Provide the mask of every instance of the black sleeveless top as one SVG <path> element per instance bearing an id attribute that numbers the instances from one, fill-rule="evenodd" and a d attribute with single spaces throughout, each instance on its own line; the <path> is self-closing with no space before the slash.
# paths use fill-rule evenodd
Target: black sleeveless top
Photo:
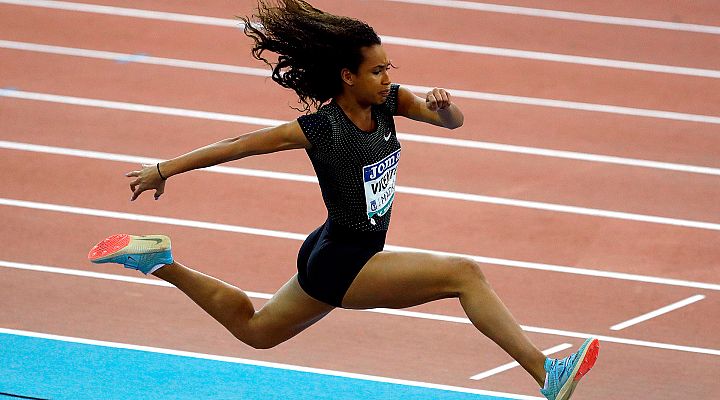
<path id="1" fill-rule="evenodd" d="M 383 104 L 371 106 L 372 119 L 376 122 L 376 130 L 372 132 L 362 131 L 351 121 L 338 104 L 333 101 L 321 107 L 317 112 L 299 117 L 298 121 L 305 135 L 312 146 L 307 152 L 318 178 L 323 198 L 329 217 L 332 221 L 353 231 L 384 231 L 388 229 L 395 192 L 396 173 L 400 155 L 400 144 L 397 139 L 393 116 L 397 114 L 398 91 L 399 85 L 393 84 L 390 88 L 390 93 Z"/>

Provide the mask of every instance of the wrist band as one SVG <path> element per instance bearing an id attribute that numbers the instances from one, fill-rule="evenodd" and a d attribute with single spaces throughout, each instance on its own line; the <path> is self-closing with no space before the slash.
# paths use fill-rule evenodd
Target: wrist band
<path id="1" fill-rule="evenodd" d="M 166 180 L 167 178 L 163 176 L 161 172 L 160 171 L 159 164 L 161 163 L 157 163 L 156 166 L 158 173 L 162 180 Z"/>

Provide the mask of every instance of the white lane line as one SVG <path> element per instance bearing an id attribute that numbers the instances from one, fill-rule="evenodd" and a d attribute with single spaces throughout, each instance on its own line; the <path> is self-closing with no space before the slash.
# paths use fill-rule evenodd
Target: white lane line
<path id="1" fill-rule="evenodd" d="M 677 302 L 640 316 L 615 325 L 610 328 L 612 330 L 621 330 L 656 317 L 670 312 L 686 306 L 704 299 L 705 295 L 696 295 Z"/>
<path id="2" fill-rule="evenodd" d="M 470 140 L 439 137 L 406 133 L 398 133 L 399 140 L 467 148 L 548 157 L 628 166 L 663 170 L 692 173 L 720 176 L 720 168 L 663 162 L 650 160 L 637 159 L 603 155 L 549 149 L 503 144 Z"/>
<path id="3" fill-rule="evenodd" d="M 716 26 L 645 19 L 601 15 L 553 10 L 536 8 L 531 8 L 456 0 L 385 0 L 387 1 L 461 9 L 518 15 L 549 18 L 594 23 L 637 27 L 712 34 L 720 35 L 720 27 Z"/>
<path id="4" fill-rule="evenodd" d="M 192 352 L 171 349 L 89 339 L 4 328 L 0 328 L 0 334 L 13 335 L 97 346 L 172 355 L 247 365 L 310 373 L 354 379 L 441 390 L 521 400 L 543 400 L 543 398 L 509 393 L 483 390 L 424 382 L 339 371 L 287 364 L 224 356 Z"/>
<path id="5" fill-rule="evenodd" d="M 644 117 L 716 124 L 720 124 L 720 117 L 697 114 L 691 114 L 668 111 L 569 101 L 508 95 L 493 93 L 447 88 L 452 95 L 459 98 L 526 105 L 585 111 Z M 222 72 L 242 74 L 265 77 L 269 76 L 268 71 L 263 69 L 166 58 L 144 56 L 133 61 L 138 63 Z M 125 57 L 132 56 L 125 53 L 120 53 L 82 49 L 0 40 L 0 47 L 10 49 L 111 60 L 116 61 Z M 401 85 L 416 93 L 424 94 L 433 89 L 432 87 L 400 83 Z"/>
<path id="6" fill-rule="evenodd" d="M 608 105 L 538 98 L 508 95 L 480 92 L 474 92 L 455 89 L 447 89 L 453 96 L 478 100 L 546 107 L 604 113 L 642 117 L 705 123 L 716 124 L 720 124 L 720 117 L 696 114 L 680 113 L 676 112 Z M 425 93 L 433 89 L 430 87 L 410 85 L 405 84 L 404 86 L 414 92 L 421 93 Z"/>
<path id="7" fill-rule="evenodd" d="M 652 72 L 714 78 L 720 78 L 720 71 L 705 69 L 656 64 L 570 55 L 473 45 L 380 35 L 382 43 L 413 47 L 476 54 L 556 62 Z M 231 27 L 242 27 L 241 22 L 237 20 L 146 10 L 57 1 L 39 0 L 0 0 L 0 3 L 39 7 L 113 15 L 209 25 Z"/>
<path id="8" fill-rule="evenodd" d="M 404 193 L 422 196 L 523 208 L 588 216 L 632 221 L 690 228 L 720 231 L 720 224 L 716 223 L 680 219 L 581 207 L 480 195 L 397 185 L 395 190 L 399 193 Z M 0 140 L 0 149 L 16 150 L 104 160 L 134 163 L 147 163 L 152 164 L 163 161 L 155 158 L 73 149 L 4 141 Z M 316 176 L 253 169 L 219 166 L 213 166 L 202 170 L 219 173 L 318 184 Z"/>
<path id="9" fill-rule="evenodd" d="M 51 273 L 56 274 L 106 280 L 134 283 L 145 285 L 167 287 L 174 287 L 173 285 L 165 281 L 158 279 L 143 278 L 103 273 L 42 265 L 13 262 L 12 261 L 0 260 L 0 267 L 39 272 Z M 248 291 L 243 290 L 249 297 L 269 300 L 273 295 L 264 293 Z"/>
<path id="10" fill-rule="evenodd" d="M 500 373 L 520 366 L 520 364 L 514 361 L 512 362 L 487 371 L 480 373 L 470 377 L 471 380 L 481 380 L 486 378 Z M 545 350 L 541 352 L 547 356 L 561 351 L 572 347 L 572 344 L 564 343 Z"/>
<path id="11" fill-rule="evenodd" d="M 76 97 L 24 91 L 11 89 L 5 89 L 0 92 L 0 97 L 4 97 L 21 99 L 91 107 L 137 112 L 204 119 L 218 121 L 239 123 L 262 126 L 276 126 L 288 122 L 283 120 L 272 119 L 204 111 L 149 105 L 144 104 L 113 101 Z"/>
<path id="12" fill-rule="evenodd" d="M 615 337 L 546 328 L 521 325 L 522 329 L 528 332 L 541 334 L 584 339 L 593 336 L 605 342 L 634 346 L 710 355 L 720 356 L 720 350 L 714 349 L 694 347 Z M 47 266 L 6 261 L 0 259 L 0 267 L 16 269 L 59 274 L 90 278 L 101 279 L 167 287 L 173 286 L 157 279 L 135 278 L 117 275 L 100 273 Z M 341 312 L 349 312 L 359 311 L 411 318 L 443 322 L 457 323 L 471 325 L 471 321 L 465 317 L 459 317 L 394 309 L 377 308 L 366 310 L 337 310 Z M 245 291 L 251 297 L 265 299 L 271 298 L 272 294 Z"/>
<path id="13" fill-rule="evenodd" d="M 561 54 L 524 50 L 501 48 L 466 44 L 452 43 L 428 40 L 388 36 L 382 36 L 382 44 L 391 44 L 421 48 L 495 56 L 554 62 L 610 68 L 690 76 L 712 78 L 720 78 L 720 71 L 714 70 L 666 65 L 618 60 L 584 56 Z"/>
<path id="14" fill-rule="evenodd" d="M 8 4 L 29 7 L 38 7 L 69 11 L 73 11 L 138 18 L 158 20 L 175 22 L 238 28 L 242 28 L 245 25 L 239 20 L 186 14 L 138 9 L 83 3 L 61 1 L 39 0 L 0 0 L 0 4 Z"/>
<path id="15" fill-rule="evenodd" d="M 306 238 L 306 234 L 296 233 L 223 224 L 192 220 L 127 213 L 54 204 L 34 202 L 4 198 L 0 198 L 0 206 L 15 207 L 77 215 L 133 221 L 211 230 L 302 241 Z M 480 263 L 507 267 L 546 271 L 637 282 L 720 291 L 720 284 L 716 284 L 632 274 L 605 271 L 590 269 L 488 257 L 460 253 L 440 251 L 392 245 L 386 245 L 385 249 L 389 251 L 410 252 L 418 252 L 446 256 L 453 256 L 470 258 Z M 389 313 L 395 312 L 389 309 Z"/>
<path id="16" fill-rule="evenodd" d="M 271 73 L 269 69 L 254 68 L 223 64 L 177 59 L 157 57 L 146 55 L 140 58 L 132 59 L 135 63 L 166 66 L 206 71 L 220 72 L 262 77 L 270 77 Z M 133 54 L 58 46 L 16 41 L 0 40 L 0 48 L 44 53 L 115 61 L 128 59 Z"/>

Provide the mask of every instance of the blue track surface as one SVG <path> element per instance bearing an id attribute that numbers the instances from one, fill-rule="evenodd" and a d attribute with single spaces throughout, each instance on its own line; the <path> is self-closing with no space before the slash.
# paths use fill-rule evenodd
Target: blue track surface
<path id="1" fill-rule="evenodd" d="M 10 334 L 0 334 L 0 393 L 12 394 L 44 399 L 228 399 L 318 399 L 367 400 L 371 399 L 504 400 L 509 398 L 489 396 L 345 377 L 224 361 L 119 348 Z M 11 397 L 0 394 L 0 400 Z"/>

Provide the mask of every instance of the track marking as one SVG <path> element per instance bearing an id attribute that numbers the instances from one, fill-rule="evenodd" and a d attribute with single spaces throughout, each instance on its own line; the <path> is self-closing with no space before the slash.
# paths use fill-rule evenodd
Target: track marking
<path id="1" fill-rule="evenodd" d="M 231 122 L 262 126 L 275 126 L 288 122 L 283 120 L 271 119 L 204 111 L 132 103 L 85 98 L 15 90 L 2 92 L 2 97 L 48 102 L 109 109 L 164 115 L 204 119 L 216 121 Z"/>
<path id="2" fill-rule="evenodd" d="M 0 89 L 0 97 L 2 97 L 13 92 L 14 91 L 18 90 L 17 88 L 13 87 L 3 87 L 1 88 Z"/>
<path id="3" fill-rule="evenodd" d="M 271 72 L 267 69 L 256 68 L 214 63 L 177 59 L 149 56 L 145 56 L 141 58 L 133 61 L 144 64 L 166 66 L 206 71 L 221 72 L 263 77 L 271 77 Z M 114 52 L 68 47 L 58 46 L 16 41 L 0 40 L 0 48 L 43 53 L 108 60 L 113 60 L 122 59 L 133 55 L 127 53 Z"/>
<path id="4" fill-rule="evenodd" d="M 12 335 L 67 342 L 87 345 L 139 351 L 152 353 L 163 354 L 240 364 L 303 372 L 369 381 L 379 382 L 457 392 L 516 399 L 521 400 L 543 400 L 541 398 L 523 395 L 453 386 L 370 375 L 301 366 L 233 357 L 216 355 L 162 348 L 90 339 L 56 335 L 44 333 L 4 328 L 0 328 L 0 334 Z"/>
<path id="5" fill-rule="evenodd" d="M 584 339 L 593 336 L 604 342 L 651 348 L 709 355 L 720 356 L 720 350 L 686 346 L 655 342 L 598 335 L 594 334 L 520 325 L 524 331 L 541 334 Z M 157 286 L 172 287 L 172 285 L 158 279 L 137 278 L 79 270 L 13 262 L 0 260 L 0 267 L 68 275 L 82 277 L 134 283 Z M 403 317 L 472 325 L 471 321 L 465 317 L 460 317 L 393 309 L 378 308 L 366 310 L 336 310 L 340 312 L 368 312 Z M 248 292 L 243 290 L 248 296 L 263 299 L 272 298 L 271 294 L 255 292 Z"/>
<path id="6" fill-rule="evenodd" d="M 704 69 L 665 65 L 609 59 L 532 51 L 453 43 L 418 39 L 380 35 L 383 43 L 412 47 L 506 57 L 575 64 L 611 68 L 663 73 L 714 78 L 720 78 L 720 71 Z M 112 15 L 208 25 L 240 28 L 243 24 L 237 20 L 155 11 L 59 1 L 39 0 L 0 0 L 0 3 L 47 8 Z"/>
<path id="7" fill-rule="evenodd" d="M 0 198 L 0 205 L 71 214 L 133 221 L 211 230 L 285 239 L 304 241 L 307 235 L 296 233 L 198 221 L 110 211 L 61 205 Z M 715 284 L 649 276 L 556 265 L 488 257 L 459 253 L 439 251 L 400 246 L 386 245 L 385 249 L 389 251 L 411 252 L 421 252 L 435 255 L 465 257 L 470 258 L 480 263 L 508 267 L 547 271 L 646 283 L 720 291 L 720 284 Z M 389 309 L 389 313 L 395 312 Z"/>
<path id="8" fill-rule="evenodd" d="M 135 54 L 125 54 L 115 60 L 116 62 L 121 64 L 132 63 L 143 63 L 142 60 L 147 57 L 148 57 L 148 55 L 144 53 L 139 53 Z"/>
<path id="9" fill-rule="evenodd" d="M 396 192 L 421 196 L 515 207 L 588 216 L 632 221 L 690 228 L 720 231 L 720 224 L 715 223 L 671 218 L 573 206 L 505 198 L 406 186 L 396 186 Z M 44 153 L 95 159 L 145 164 L 153 164 L 164 160 L 154 158 L 54 147 L 3 141 L 0 140 L 0 148 Z M 217 166 L 202 169 L 202 170 L 219 173 L 317 184 L 318 180 L 315 176 L 299 174 L 275 172 L 265 170 Z"/>
<path id="10" fill-rule="evenodd" d="M 720 117 L 694 114 L 688 114 L 657 110 L 635 108 L 547 99 L 506 95 L 457 89 L 448 89 L 455 97 L 486 101 L 503 102 L 517 104 L 606 113 L 635 116 L 707 123 L 720 124 Z M 269 71 L 264 69 L 185 60 L 146 56 L 132 61 L 139 63 L 218 72 L 223 72 L 263 77 L 270 77 Z M 40 44 L 0 40 L 0 48 L 101 59 L 110 60 L 133 56 L 126 53 L 121 53 L 45 45 Z M 556 156 L 568 158 L 587 157 L 581 153 L 566 152 L 542 149 L 546 152 L 553 152 Z M 433 89 L 430 87 L 407 84 L 400 84 L 414 92 L 423 94 Z M 623 158 L 604 156 L 599 157 L 605 157 L 606 162 L 621 161 Z M 640 164 L 657 162 L 651 161 L 637 160 Z M 524 149 L 518 146 L 514 146 L 513 151 Z M 487 144 L 491 146 L 505 146 L 507 145 Z"/>
<path id="11" fill-rule="evenodd" d="M 720 117 L 697 114 L 692 114 L 658 110 L 558 100 L 508 95 L 448 88 L 446 89 L 456 97 L 477 100 L 546 107 L 604 113 L 623 115 L 715 124 L 720 124 Z M 268 71 L 261 69 L 174 59 L 170 59 L 155 57 L 144 57 L 134 61 L 140 63 L 223 72 L 235 73 L 267 77 Z M 68 48 L 8 41 L 1 40 L 0 47 L 11 49 L 103 59 L 113 59 L 124 56 L 126 54 L 101 51 Z M 424 94 L 434 89 L 432 87 L 400 83 L 401 85 L 416 93 Z"/>
<path id="12" fill-rule="evenodd" d="M 704 299 L 705 295 L 696 295 L 669 305 L 648 313 L 615 325 L 610 328 L 612 330 L 621 330 L 656 317 L 670 312 L 686 306 Z"/>
<path id="13" fill-rule="evenodd" d="M 520 364 L 514 361 L 514 362 L 509 363 L 487 371 L 480 373 L 470 377 L 471 380 L 481 380 L 486 378 L 514 368 L 520 366 Z M 561 351 L 572 347 L 572 344 L 564 343 L 543 351 L 541 352 L 547 356 Z"/>
<path id="14" fill-rule="evenodd" d="M 83 3 L 79 3 L 62 1 L 40 0 L 0 0 L 0 4 L 8 4 L 29 7 L 38 7 L 69 11 L 74 11 L 101 14 L 128 17 L 157 20 L 204 25 L 241 28 L 245 25 L 239 20 L 184 14 L 178 13 L 147 10 Z"/>
<path id="15" fill-rule="evenodd" d="M 468 1 L 444 0 L 385 0 L 395 2 L 435 6 L 479 11 L 548 18 L 605 24 L 637 27 L 712 34 L 720 35 L 720 27 L 707 25 L 671 22 L 667 21 L 601 15 L 553 10 L 537 8 L 529 8 L 486 3 L 480 3 Z"/>
<path id="16" fill-rule="evenodd" d="M 397 133 L 398 138 L 402 140 L 430 144 L 467 148 L 548 157 L 620 165 L 692 173 L 720 176 L 720 168 L 690 165 L 639 159 L 557 150 L 486 142 L 470 140 L 439 137 L 406 133 Z"/>
<path id="17" fill-rule="evenodd" d="M 453 96 L 458 97 L 478 100 L 546 107 L 613 114 L 622 115 L 683 121 L 716 124 L 720 124 L 720 117 L 713 116 L 647 109 L 608 105 L 577 102 L 569 101 L 527 97 L 480 92 L 474 92 L 455 89 L 447 89 Z M 404 86 L 414 92 L 419 93 L 425 93 L 433 89 L 430 87 L 409 85 L 405 84 Z"/>
<path id="18" fill-rule="evenodd" d="M 666 65 L 618 60 L 584 56 L 561 54 L 524 50 L 491 47 L 467 44 L 450 43 L 437 41 L 387 36 L 381 36 L 383 44 L 390 44 L 429 49 L 495 56 L 580 65 L 658 73 L 681 75 L 710 78 L 720 78 L 720 71 L 714 70 Z"/>

